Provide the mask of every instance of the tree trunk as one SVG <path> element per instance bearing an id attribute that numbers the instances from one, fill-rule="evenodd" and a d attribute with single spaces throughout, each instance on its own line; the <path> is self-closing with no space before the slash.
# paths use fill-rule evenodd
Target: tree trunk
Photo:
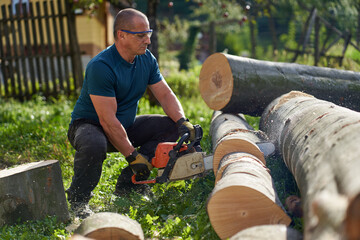
<path id="1" fill-rule="evenodd" d="M 213 115 L 211 123 L 210 132 L 212 139 L 213 153 L 214 151 L 213 162 L 213 170 L 216 176 L 219 166 L 220 160 L 227 154 L 235 151 L 238 152 L 246 152 L 255 156 L 259 159 L 265 164 L 265 160 L 264 155 L 257 144 L 264 142 L 268 139 L 266 136 L 260 132 L 256 132 L 246 121 L 243 115 L 239 114 L 224 114 L 220 111 L 216 111 Z"/>
<path id="2" fill-rule="evenodd" d="M 97 239 L 108 240 L 115 239 L 138 240 L 143 240 L 144 236 L 143 231 L 140 224 L 136 221 L 125 216 L 116 213 L 107 212 L 103 212 L 99 213 L 96 213 L 82 221 L 81 225 L 76 230 L 72 239 L 83 239 L 77 236 L 87 237 L 84 239 Z"/>
<path id="3" fill-rule="evenodd" d="M 292 63 L 282 63 L 258 60 L 241 57 L 220 53 L 216 53 L 207 58 L 202 67 L 199 78 L 200 92 L 203 99 L 210 108 L 216 110 L 221 110 L 225 112 L 239 113 L 260 116 L 267 105 L 276 98 L 290 91 L 294 90 L 303 91 L 313 95 L 318 98 L 358 111 L 360 110 L 360 73 L 349 71 L 303 65 Z"/>
<path id="4" fill-rule="evenodd" d="M 153 33 L 151 39 L 151 44 L 149 45 L 149 49 L 155 57 L 159 63 L 160 60 L 159 57 L 158 49 L 158 45 L 157 26 L 156 20 L 157 16 L 157 6 L 159 2 L 159 0 L 148 0 L 147 9 L 147 16 L 149 20 L 150 27 L 153 29 Z"/>
<path id="5" fill-rule="evenodd" d="M 22 165 L 13 168 L 0 171 L 0 226 L 15 224 L 18 220 L 22 221 L 31 220 L 40 220 L 49 215 L 52 216 L 57 216 L 58 220 L 63 222 L 69 220 L 70 217 L 68 211 L 62 179 L 60 166 L 58 161 L 54 160 L 47 160 L 49 161 L 36 162 Z"/>
<path id="6" fill-rule="evenodd" d="M 257 46 L 256 37 L 256 22 L 255 17 L 250 14 L 249 17 L 250 36 L 251 48 L 251 56 L 252 58 L 256 58 L 256 44 Z M 255 25 L 254 23 L 255 21 Z"/>
<path id="7" fill-rule="evenodd" d="M 268 20 L 270 30 L 272 39 L 273 49 L 273 56 L 275 56 L 277 51 L 277 39 L 276 26 L 274 18 L 272 14 L 271 7 L 271 2 L 268 0 L 266 4 L 266 8 L 268 12 L 269 15 Z"/>
<path id="8" fill-rule="evenodd" d="M 282 224 L 289 225 L 291 221 L 283 209 L 274 189 L 272 179 L 267 168 L 261 161 L 251 154 L 237 152 L 233 152 L 228 154 L 221 160 L 225 162 L 231 162 L 221 174 L 221 178 L 216 184 L 212 192 L 209 197 L 207 204 L 207 210 L 210 221 L 215 231 L 222 240 L 230 237 L 242 230 L 254 226 L 268 224 Z"/>
<path id="9" fill-rule="evenodd" d="M 301 234 L 296 230 L 286 226 L 286 225 L 275 224 L 273 225 L 264 225 L 252 227 L 241 231 L 237 233 L 237 234 L 230 238 L 230 240 L 266 240 L 270 239 L 283 240 L 301 240 L 303 239 Z"/>
<path id="10" fill-rule="evenodd" d="M 360 232 L 354 226 L 360 222 L 356 206 L 359 206 L 360 184 L 360 176 L 359 172 L 360 166 L 360 150 L 359 146 L 360 138 L 360 113 L 333 104 L 329 102 L 317 99 L 312 96 L 299 92 L 293 91 L 278 98 L 271 102 L 262 115 L 260 123 L 260 127 L 275 144 L 276 148 L 283 158 L 287 166 L 294 176 L 301 193 L 303 207 L 306 239 L 344 239 L 351 235 L 356 237 L 350 239 L 360 239 Z"/>

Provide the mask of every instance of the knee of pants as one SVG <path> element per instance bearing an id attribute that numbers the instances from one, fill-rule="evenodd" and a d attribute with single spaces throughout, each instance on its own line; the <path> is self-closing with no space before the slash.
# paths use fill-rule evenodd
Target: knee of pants
<path id="1" fill-rule="evenodd" d="M 106 157 L 107 147 L 107 142 L 102 140 L 96 139 L 89 139 L 89 140 L 80 145 L 77 146 L 77 155 L 82 158 L 86 158 L 86 160 L 90 163 L 98 163 L 102 164 Z"/>

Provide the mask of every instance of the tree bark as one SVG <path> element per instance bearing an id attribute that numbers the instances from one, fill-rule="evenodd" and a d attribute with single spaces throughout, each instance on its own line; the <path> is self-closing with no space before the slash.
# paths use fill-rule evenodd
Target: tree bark
<path id="1" fill-rule="evenodd" d="M 216 111 L 213 115 L 211 123 L 210 132 L 212 138 L 213 154 L 213 170 L 216 176 L 219 166 L 220 160 L 227 154 L 233 152 L 246 152 L 251 154 L 257 157 L 261 161 L 265 164 L 265 159 L 263 153 L 258 146 L 257 143 L 265 142 L 267 139 L 266 135 L 255 131 L 246 121 L 243 115 L 239 114 L 224 114 L 220 111 Z"/>
<path id="2" fill-rule="evenodd" d="M 149 20 L 150 27 L 153 29 L 153 33 L 151 39 L 151 44 L 149 45 L 149 49 L 155 57 L 159 63 L 160 60 L 159 57 L 158 49 L 158 45 L 157 26 L 156 20 L 157 16 L 157 8 L 159 1 L 160 0 L 148 0 L 147 9 L 147 16 Z"/>
<path id="3" fill-rule="evenodd" d="M 273 100 L 281 95 L 293 90 L 303 91 L 323 100 L 330 101 L 336 104 L 358 111 L 360 110 L 360 73 L 349 71 L 303 65 L 292 63 L 283 63 L 264 61 L 241 57 L 220 53 L 215 53 L 206 59 L 202 67 L 199 78 L 199 85 L 202 98 L 211 109 L 234 113 L 241 113 L 251 115 L 260 116 L 268 104 Z"/>
<path id="4" fill-rule="evenodd" d="M 248 228 L 239 232 L 235 235 L 230 238 L 230 240 L 266 240 L 270 239 L 283 240 L 302 240 L 302 234 L 300 233 L 296 230 L 292 228 L 286 226 L 286 225 L 275 224 L 273 225 L 269 225 L 253 226 L 255 227 Z"/>
<path id="5" fill-rule="evenodd" d="M 359 204 L 360 186 L 360 163 L 359 159 L 360 153 L 359 145 L 360 139 L 360 113 L 341 107 L 329 102 L 317 99 L 310 95 L 299 92 L 293 91 L 278 98 L 271 102 L 262 115 L 260 123 L 260 127 L 275 144 L 276 149 L 282 156 L 287 166 L 294 176 L 301 193 L 303 208 L 305 228 L 305 239 L 345 239 L 350 234 L 355 235 L 355 239 L 360 239 L 360 232 L 353 227 L 359 220 L 359 216 L 352 215 Z"/>
<path id="6" fill-rule="evenodd" d="M 85 237 L 89 239 L 115 239 L 138 240 L 143 240 L 144 236 L 143 231 L 140 224 L 136 221 L 126 216 L 115 213 L 107 212 L 100 212 L 102 213 L 97 213 L 83 220 L 79 227 L 75 230 L 73 239 L 78 239 L 77 235 Z"/>
<path id="7" fill-rule="evenodd" d="M 225 155 L 222 161 L 231 162 L 221 174 L 221 178 L 216 184 L 212 192 L 209 197 L 207 204 L 207 210 L 210 221 L 217 235 L 222 239 L 226 239 L 234 235 L 241 230 L 254 226 L 268 224 L 282 224 L 289 225 L 291 220 L 286 214 L 278 198 L 274 189 L 272 179 L 266 166 L 258 159 L 254 156 L 247 153 L 233 152 Z"/>
<path id="8" fill-rule="evenodd" d="M 49 160 L 21 165 L 13 168 L 0 171 L 0 226 L 7 224 L 9 225 L 17 223 L 18 220 L 22 221 L 31 220 L 40 220 L 49 215 L 52 216 L 57 216 L 58 220 L 63 222 L 69 220 L 70 216 L 68 211 L 62 179 L 60 166 L 58 161 L 54 160 Z"/>

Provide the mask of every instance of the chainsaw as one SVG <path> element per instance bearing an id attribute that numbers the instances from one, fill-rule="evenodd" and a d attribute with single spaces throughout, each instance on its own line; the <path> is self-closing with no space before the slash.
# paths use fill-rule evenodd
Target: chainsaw
<path id="1" fill-rule="evenodd" d="M 169 181 L 183 180 L 202 175 L 206 172 L 213 169 L 213 155 L 208 155 L 204 152 L 199 152 L 195 151 L 194 146 L 195 143 L 200 142 L 203 136 L 203 132 L 200 125 L 194 125 L 195 133 L 195 138 L 188 143 L 189 133 L 185 133 L 177 142 L 165 142 L 159 143 L 155 151 L 155 156 L 152 158 L 151 163 L 153 167 L 158 169 L 158 176 L 153 179 L 141 181 L 136 181 L 136 175 L 132 175 L 132 182 L 136 184 L 163 183 Z M 264 144 L 258 144 L 258 146 L 265 156 L 270 155 L 273 151 L 274 147 L 272 143 L 269 142 Z"/>

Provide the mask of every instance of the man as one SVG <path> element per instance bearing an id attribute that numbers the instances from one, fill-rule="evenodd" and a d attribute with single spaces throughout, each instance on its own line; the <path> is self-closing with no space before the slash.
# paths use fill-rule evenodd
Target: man
<path id="1" fill-rule="evenodd" d="M 66 190 L 71 207 L 79 217 L 87 217 L 91 212 L 88 208 L 87 204 L 91 197 L 91 193 L 98 183 L 101 175 L 103 161 L 106 159 L 106 153 L 110 151 L 119 151 L 125 156 L 130 166 L 123 169 L 118 179 L 114 194 L 120 195 L 126 190 L 130 190 L 136 187 L 131 181 L 131 175 L 136 174 L 136 180 L 143 180 L 148 178 L 152 166 L 149 162 L 153 156 L 158 143 L 166 141 L 174 142 L 178 139 L 179 134 L 190 133 L 190 140 L 195 138 L 194 126 L 186 118 L 180 102 L 165 81 L 159 70 L 157 61 L 147 48 L 149 44 L 152 31 L 149 27 L 148 19 L 144 14 L 134 9 L 128 9 L 120 10 L 114 21 L 114 33 L 115 43 L 94 57 L 87 66 L 83 85 L 80 96 L 74 108 L 68 134 L 69 141 L 76 150 L 74 161 L 74 174 L 70 188 Z M 136 116 L 139 99 L 143 96 L 148 86 L 168 116 L 158 115 L 148 115 Z M 196 147 L 200 147 L 199 142 Z"/>

